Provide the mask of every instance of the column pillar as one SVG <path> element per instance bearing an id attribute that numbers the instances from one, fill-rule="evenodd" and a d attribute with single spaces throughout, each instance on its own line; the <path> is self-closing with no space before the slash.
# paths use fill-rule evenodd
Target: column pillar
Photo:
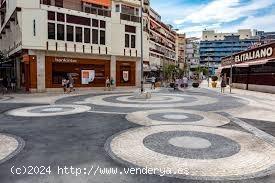
<path id="1" fill-rule="evenodd" d="M 111 59 L 110 68 L 111 66 L 110 71 L 110 78 L 113 78 L 115 81 L 115 87 L 116 85 L 117 80 L 116 77 L 116 56 L 111 56 Z"/>
<path id="2" fill-rule="evenodd" d="M 136 64 L 136 87 L 140 87 L 141 85 L 141 59 L 137 59 Z"/>
<path id="3" fill-rule="evenodd" d="M 17 57 L 16 60 L 15 64 L 16 70 L 15 77 L 16 75 L 16 85 L 18 89 L 21 88 L 21 59 Z"/>

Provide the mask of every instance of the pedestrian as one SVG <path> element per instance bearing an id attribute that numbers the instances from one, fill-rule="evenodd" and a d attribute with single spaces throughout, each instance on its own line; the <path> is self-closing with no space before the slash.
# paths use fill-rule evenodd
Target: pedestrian
<path id="1" fill-rule="evenodd" d="M 113 90 L 115 85 L 115 81 L 113 77 L 112 76 L 110 82 L 111 86 L 111 90 Z"/>
<path id="2" fill-rule="evenodd" d="M 151 89 L 155 90 L 156 78 L 153 76 L 151 79 Z"/>
<path id="3" fill-rule="evenodd" d="M 183 84 L 184 88 L 187 88 L 188 86 L 188 79 L 185 75 L 183 78 Z"/>
<path id="4" fill-rule="evenodd" d="M 105 90 L 111 91 L 110 90 L 110 81 L 109 77 L 107 77 L 105 83 Z"/>
<path id="5" fill-rule="evenodd" d="M 224 93 L 225 91 L 226 85 L 227 87 L 226 82 L 226 76 L 224 75 L 222 75 L 221 86 L 221 93 Z"/>
<path id="6" fill-rule="evenodd" d="M 64 95 L 67 91 L 67 87 L 68 81 L 64 76 L 62 80 L 62 84 Z"/>
<path id="7" fill-rule="evenodd" d="M 177 78 L 173 80 L 175 81 L 174 84 L 174 92 L 177 88 L 178 90 L 179 84 L 179 79 Z"/>
<path id="8" fill-rule="evenodd" d="M 16 91 L 16 79 L 17 78 L 13 77 L 11 79 L 11 87 L 12 91 Z"/>
<path id="9" fill-rule="evenodd" d="M 71 74 L 69 76 L 69 84 L 70 92 L 75 91 L 74 86 L 74 80 Z"/>

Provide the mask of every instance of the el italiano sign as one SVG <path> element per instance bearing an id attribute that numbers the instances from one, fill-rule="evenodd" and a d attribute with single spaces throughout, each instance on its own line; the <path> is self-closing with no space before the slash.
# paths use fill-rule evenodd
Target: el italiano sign
<path id="1" fill-rule="evenodd" d="M 231 56 L 226 57 L 222 59 L 222 66 L 225 66 L 233 64 L 237 64 L 254 61 L 266 59 L 273 58 L 275 58 L 275 43 L 271 43 L 271 44 L 266 45 L 256 48 L 241 52 L 233 55 L 233 57 Z"/>
<path id="2" fill-rule="evenodd" d="M 267 58 L 272 56 L 273 54 L 273 48 L 271 47 L 266 47 L 268 48 L 264 48 L 257 50 L 252 51 L 245 53 L 235 56 L 235 63 L 237 63 L 249 61 L 258 59 L 263 58 Z"/>

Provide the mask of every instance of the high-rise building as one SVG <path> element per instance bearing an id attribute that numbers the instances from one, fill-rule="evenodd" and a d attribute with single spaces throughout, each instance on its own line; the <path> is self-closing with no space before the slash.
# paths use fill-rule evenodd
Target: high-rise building
<path id="1" fill-rule="evenodd" d="M 176 45 L 177 33 L 173 30 L 172 26 L 166 24 L 162 22 L 161 17 L 158 13 L 151 8 L 149 9 L 148 22 L 148 27 L 149 39 L 148 46 L 144 45 L 145 49 L 147 46 L 149 49 L 149 62 L 151 70 L 151 71 L 156 72 L 159 76 L 163 66 L 166 64 L 177 64 L 177 59 L 178 61 L 177 54 Z"/>
<path id="2" fill-rule="evenodd" d="M 213 31 L 203 31 L 203 38 L 201 42 L 200 43 L 200 62 L 201 66 L 209 67 L 207 66 L 209 66 L 211 74 L 214 74 L 216 69 L 220 66 L 222 58 L 233 54 L 234 53 L 240 52 L 246 50 L 254 44 L 258 42 L 258 39 L 252 37 L 252 32 L 247 30 L 239 30 L 238 33 L 216 33 Z"/>

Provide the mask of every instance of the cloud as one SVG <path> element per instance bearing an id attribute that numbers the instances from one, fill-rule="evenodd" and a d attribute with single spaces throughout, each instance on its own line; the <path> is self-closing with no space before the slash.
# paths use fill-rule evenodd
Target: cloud
<path id="1" fill-rule="evenodd" d="M 181 24 L 187 22 L 197 23 L 218 22 L 229 22 L 240 19 L 240 18 L 245 17 L 252 15 L 256 11 L 262 9 L 267 8 L 275 3 L 275 0 L 252 0 L 248 2 L 244 3 L 239 0 L 214 0 L 197 11 L 195 11 L 186 17 L 182 19 L 178 19 L 173 22 L 176 24 Z"/>
<path id="2" fill-rule="evenodd" d="M 167 23 L 172 24 L 175 28 L 179 29 L 179 33 L 186 33 L 188 37 L 193 36 L 201 37 L 201 31 L 205 29 L 213 29 L 220 32 L 235 32 L 239 29 L 255 29 L 267 31 L 275 31 L 275 0 L 200 0 L 202 1 L 194 0 L 152 0 L 151 3 L 155 10 L 162 16 L 162 20 Z"/>

